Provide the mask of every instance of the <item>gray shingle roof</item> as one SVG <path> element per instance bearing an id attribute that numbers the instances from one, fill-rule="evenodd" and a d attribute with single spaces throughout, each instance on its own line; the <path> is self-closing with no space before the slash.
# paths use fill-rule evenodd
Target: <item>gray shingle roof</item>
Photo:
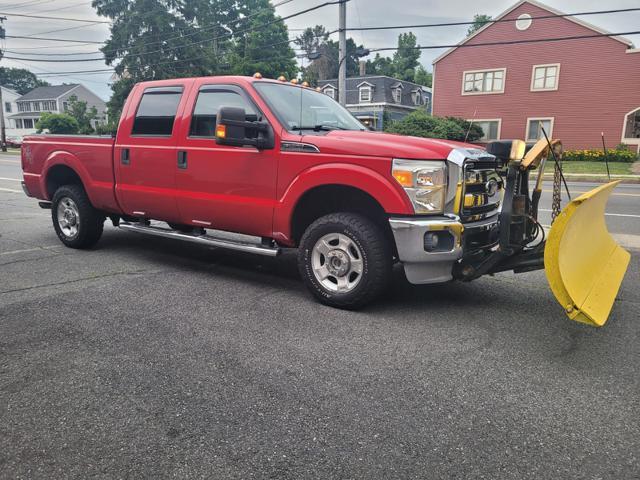
<path id="1" fill-rule="evenodd" d="M 384 102 L 394 104 L 392 89 L 402 84 L 402 98 L 401 105 L 411 106 L 415 106 L 413 101 L 412 92 L 419 88 L 423 90 L 425 96 L 431 98 L 431 89 L 411 82 L 403 81 L 391 77 L 374 75 L 367 75 L 347 78 L 347 104 L 359 104 L 359 95 L 358 86 L 364 82 L 373 85 L 372 99 L 370 103 L 379 103 Z M 317 83 L 320 89 L 329 84 L 337 88 L 337 79 L 322 80 Z"/>
<path id="2" fill-rule="evenodd" d="M 29 100 L 40 100 L 55 99 L 59 97 L 70 90 L 79 85 L 77 84 L 69 84 L 65 85 L 60 85 L 52 86 L 38 87 L 32 90 L 16 100 L 16 101 Z"/>

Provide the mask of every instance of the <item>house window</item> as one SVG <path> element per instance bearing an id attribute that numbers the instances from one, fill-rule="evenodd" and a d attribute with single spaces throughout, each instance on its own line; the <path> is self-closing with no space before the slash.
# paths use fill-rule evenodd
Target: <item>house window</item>
<path id="1" fill-rule="evenodd" d="M 33 119 L 25 119 L 24 118 L 23 123 L 25 129 L 29 129 L 34 128 L 34 126 Z"/>
<path id="2" fill-rule="evenodd" d="M 506 69 L 498 69 L 494 70 L 476 71 L 463 72 L 463 95 L 484 94 L 491 94 L 502 93 L 504 92 Z"/>
<path id="3" fill-rule="evenodd" d="M 483 136 L 478 140 L 482 142 L 487 142 L 501 139 L 500 138 L 501 119 L 490 119 L 486 120 L 468 120 L 481 128 L 483 132 Z"/>
<path id="4" fill-rule="evenodd" d="M 400 88 L 396 88 L 392 90 L 393 101 L 396 103 L 401 103 L 402 99 L 402 91 Z"/>
<path id="5" fill-rule="evenodd" d="M 359 88 L 359 97 L 360 103 L 369 102 L 371 102 L 371 96 L 372 90 L 370 86 L 363 86 Z"/>
<path id="6" fill-rule="evenodd" d="M 18 103 L 18 111 L 21 112 L 30 112 L 31 110 L 31 104 L 28 102 L 22 102 Z"/>
<path id="7" fill-rule="evenodd" d="M 624 138 L 629 140 L 634 139 L 640 139 L 640 108 L 626 115 L 625 124 L 624 134 Z"/>
<path id="8" fill-rule="evenodd" d="M 23 124 L 21 119 L 16 119 L 15 121 L 16 127 L 17 129 L 21 129 L 23 128 Z"/>
<path id="9" fill-rule="evenodd" d="M 37 112 L 40 111 L 41 106 L 40 103 L 41 102 L 33 102 L 33 111 Z"/>
<path id="10" fill-rule="evenodd" d="M 12 112 L 12 106 L 10 102 L 5 102 L 5 112 L 10 113 Z"/>
<path id="11" fill-rule="evenodd" d="M 533 68 L 531 88 L 532 91 L 540 91 L 557 90 L 559 77 L 560 64 L 553 64 L 551 65 L 535 65 Z"/>
<path id="12" fill-rule="evenodd" d="M 335 99 L 335 89 L 332 87 L 328 87 L 326 88 L 325 88 L 323 93 L 333 99 Z"/>
<path id="13" fill-rule="evenodd" d="M 423 97 L 420 91 L 416 91 L 415 93 L 414 91 L 413 97 L 414 105 L 419 106 L 423 104 Z"/>
<path id="14" fill-rule="evenodd" d="M 529 141 L 534 142 L 542 138 L 544 138 L 543 129 L 549 139 L 551 139 L 553 130 L 554 122 L 553 116 L 548 118 L 529 118 L 527 121 L 526 136 L 526 140 Z"/>
<path id="15" fill-rule="evenodd" d="M 63 104 L 63 111 L 66 112 L 68 111 L 68 102 L 64 101 Z"/>

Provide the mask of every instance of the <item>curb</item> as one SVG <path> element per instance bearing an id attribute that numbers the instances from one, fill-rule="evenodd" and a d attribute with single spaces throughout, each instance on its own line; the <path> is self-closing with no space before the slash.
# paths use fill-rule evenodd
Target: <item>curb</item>
<path id="1" fill-rule="evenodd" d="M 610 181 L 607 175 L 597 174 L 571 174 L 565 173 L 564 177 L 568 180 L 579 182 L 595 182 L 606 183 Z M 640 175 L 611 175 L 611 181 L 619 180 L 623 183 L 629 183 L 633 184 L 640 183 Z M 544 180 L 552 180 L 554 175 L 545 173 L 543 177 Z"/>

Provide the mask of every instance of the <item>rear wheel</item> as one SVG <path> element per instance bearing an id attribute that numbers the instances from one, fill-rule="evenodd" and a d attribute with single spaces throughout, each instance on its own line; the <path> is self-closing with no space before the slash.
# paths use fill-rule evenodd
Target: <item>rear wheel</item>
<path id="1" fill-rule="evenodd" d="M 301 239 L 298 256 L 298 264 L 300 273 L 309 289 L 322 303 L 339 308 L 354 309 L 362 307 L 378 297 L 384 292 L 390 278 L 392 265 L 392 256 L 391 249 L 382 231 L 370 220 L 360 215 L 348 213 L 337 213 L 321 217 L 309 226 Z"/>
<path id="2" fill-rule="evenodd" d="M 52 219 L 55 231 L 60 239 L 67 247 L 80 249 L 89 248 L 96 244 L 102 235 L 105 216 L 92 206 L 86 193 L 80 185 L 66 185 L 57 189 L 52 200 Z"/>

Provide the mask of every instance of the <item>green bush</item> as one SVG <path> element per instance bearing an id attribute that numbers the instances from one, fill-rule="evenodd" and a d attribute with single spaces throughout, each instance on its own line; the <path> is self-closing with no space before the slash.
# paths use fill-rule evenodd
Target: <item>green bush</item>
<path id="1" fill-rule="evenodd" d="M 47 130 L 52 134 L 77 134 L 79 130 L 79 125 L 76 119 L 67 114 L 55 114 L 44 112 L 36 124 L 37 133 L 41 133 L 43 130 Z"/>
<path id="2" fill-rule="evenodd" d="M 398 134 L 429 138 L 435 138 L 462 141 L 467 137 L 467 141 L 472 142 L 478 140 L 483 134 L 482 130 L 478 125 L 473 125 L 469 129 L 469 123 L 465 120 L 453 117 L 438 117 L 432 116 L 425 112 L 419 110 L 411 113 L 401 120 L 385 124 L 385 131 Z"/>
<path id="3" fill-rule="evenodd" d="M 632 163 L 638 160 L 638 156 L 633 152 L 627 149 L 617 149 L 607 151 L 607 155 L 601 150 L 594 149 L 582 150 L 568 150 L 563 153 L 562 159 L 565 161 L 579 161 L 602 162 L 606 160 L 610 162 L 619 162 Z"/>

